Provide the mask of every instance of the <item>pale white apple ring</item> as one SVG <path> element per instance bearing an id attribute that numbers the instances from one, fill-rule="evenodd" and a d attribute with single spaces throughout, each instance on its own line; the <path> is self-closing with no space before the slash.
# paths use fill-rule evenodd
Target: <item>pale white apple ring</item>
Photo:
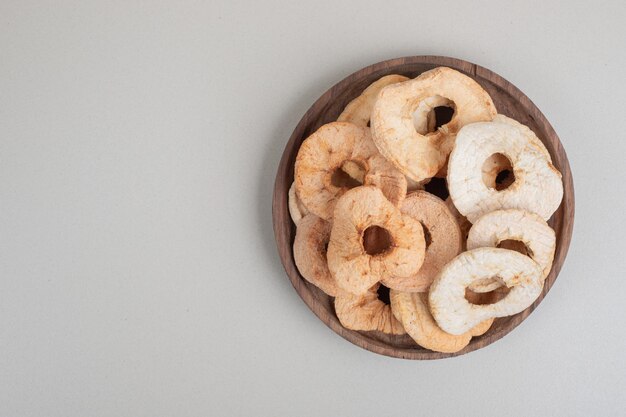
<path id="1" fill-rule="evenodd" d="M 496 248 L 478 248 L 460 254 L 446 265 L 430 287 L 429 302 L 431 313 L 440 328 L 449 334 L 460 335 L 487 319 L 508 316 L 521 312 L 531 305 L 541 294 L 544 282 L 541 267 L 529 257 L 511 250 Z M 471 304 L 465 297 L 465 289 L 477 281 L 497 277 L 511 290 L 503 299 L 493 304 L 483 305 Z"/>
<path id="2" fill-rule="evenodd" d="M 481 247 L 497 247 L 501 242 L 509 240 L 520 241 L 526 246 L 528 255 L 542 267 L 542 275 L 544 279 L 550 272 L 555 253 L 556 243 L 555 232 L 542 218 L 533 213 L 515 209 L 508 209 L 491 212 L 479 218 L 470 230 L 467 242 L 467 249 L 469 250 Z M 499 280 L 491 279 L 481 283 L 476 283 L 468 288 L 473 291 L 478 292 L 488 292 L 503 285 Z"/>
<path id="3" fill-rule="evenodd" d="M 484 214 L 499 209 L 516 208 L 536 213 L 544 219 L 548 220 L 560 204 L 563 194 L 563 187 L 560 173 L 537 145 L 537 140 L 531 130 L 515 124 L 499 122 L 480 122 L 464 126 L 457 136 L 454 149 L 450 155 L 448 167 L 448 184 L 450 195 L 457 210 L 472 223 Z M 485 160 L 494 154 L 503 154 L 510 160 L 515 180 L 508 188 L 499 191 L 488 186 L 483 182 L 482 169 Z"/>

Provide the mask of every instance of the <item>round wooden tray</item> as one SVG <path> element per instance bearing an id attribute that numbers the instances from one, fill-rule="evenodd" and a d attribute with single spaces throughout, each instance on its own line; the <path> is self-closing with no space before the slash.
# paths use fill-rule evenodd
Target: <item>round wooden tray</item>
<path id="1" fill-rule="evenodd" d="M 296 291 L 313 312 L 330 328 L 345 339 L 367 350 L 389 356 L 408 359 L 437 359 L 461 355 L 481 348 L 498 340 L 515 328 L 539 305 L 554 283 L 566 257 L 572 234 L 574 214 L 574 189 L 568 159 L 557 134 L 541 112 L 520 90 L 500 76 L 487 69 L 460 59 L 436 56 L 412 56 L 385 61 L 364 68 L 350 75 L 335 85 L 322 95 L 303 116 L 288 141 L 278 168 L 273 195 L 273 222 L 278 251 L 287 274 Z M 370 84 L 382 76 L 390 74 L 400 74 L 413 78 L 423 72 L 439 66 L 446 66 L 457 70 L 475 79 L 491 96 L 499 113 L 513 118 L 530 127 L 544 143 L 552 156 L 553 163 L 563 176 L 564 192 L 563 202 L 548 223 L 555 230 L 557 243 L 554 263 L 541 295 L 532 305 L 522 312 L 513 316 L 497 319 L 486 334 L 473 338 L 467 348 L 452 354 L 435 352 L 419 347 L 408 335 L 398 336 L 388 335 L 378 332 L 365 332 L 348 330 L 341 325 L 334 312 L 333 299 L 302 278 L 294 263 L 292 248 L 296 230 L 288 211 L 288 190 L 294 178 L 294 162 L 302 141 L 324 124 L 335 121 L 348 102 L 355 98 Z"/>

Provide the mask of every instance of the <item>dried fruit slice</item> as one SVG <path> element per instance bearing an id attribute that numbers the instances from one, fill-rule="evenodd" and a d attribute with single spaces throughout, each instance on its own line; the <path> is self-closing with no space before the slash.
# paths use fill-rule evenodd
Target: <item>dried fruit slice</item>
<path id="1" fill-rule="evenodd" d="M 469 232 L 473 224 L 465 217 L 459 213 L 450 197 L 445 200 L 446 205 L 457 221 L 459 225 L 461 231 L 462 241 L 462 251 L 466 251 L 466 244 Z"/>
<path id="2" fill-rule="evenodd" d="M 423 347 L 434 351 L 450 353 L 458 352 L 468 345 L 472 337 L 484 334 L 491 326 L 493 322 L 493 318 L 485 320 L 463 334 L 457 335 L 452 335 L 441 330 L 433 318 L 428 307 L 428 293 L 411 293 L 393 290 L 390 290 L 391 307 L 395 316 L 401 323 L 407 333 L 414 339 L 416 343 Z"/>
<path id="3" fill-rule="evenodd" d="M 388 85 L 399 83 L 410 79 L 401 75 L 392 74 L 384 76 L 368 86 L 359 96 L 350 102 L 339 116 L 337 121 L 349 122 L 362 127 L 369 127 L 371 112 L 380 90 Z"/>
<path id="4" fill-rule="evenodd" d="M 445 165 L 446 159 L 454 144 L 456 134 L 464 125 L 475 122 L 491 120 L 496 114 L 496 110 L 490 97 L 477 82 L 457 71 L 444 67 L 439 67 L 421 74 L 418 78 L 398 84 L 393 84 L 383 88 L 379 94 L 372 111 L 371 124 L 373 139 L 380 152 L 408 177 L 416 181 L 420 181 L 433 176 Z M 428 116 L 434 108 L 440 106 L 447 106 L 454 109 L 454 113 L 450 121 L 433 132 L 429 132 Z"/>
<path id="5" fill-rule="evenodd" d="M 456 335 L 463 334 L 484 320 L 512 315 L 522 311 L 531 305 L 541 293 L 543 286 L 542 270 L 540 266 L 530 258 L 515 251 L 497 248 L 477 248 L 460 254 L 446 265 L 430 287 L 429 302 L 431 313 L 440 328 L 446 332 Z M 511 290 L 506 297 L 494 304 L 480 305 L 471 304 L 465 297 L 465 289 L 477 281 L 497 277 Z"/>
<path id="6" fill-rule="evenodd" d="M 499 190 L 504 189 L 511 185 L 515 179 L 509 172 L 512 168 L 510 162 L 506 156 L 502 154 L 496 153 L 487 158 L 482 167 L 482 171 L 483 181 L 488 187 Z M 529 128 L 515 120 L 501 114 L 494 116 L 493 122 L 505 123 L 517 128 L 523 130 L 533 146 L 539 151 L 544 154 L 547 160 L 551 162 L 551 157 L 545 146 Z M 498 176 L 503 173 L 508 174 L 502 177 L 501 182 L 497 182 Z"/>
<path id="7" fill-rule="evenodd" d="M 370 85 L 356 98 L 349 103 L 338 118 L 338 121 L 349 122 L 362 127 L 369 127 L 372 110 L 380 90 L 388 85 L 395 84 L 409 80 L 409 78 L 401 75 L 392 74 L 382 77 Z M 434 130 L 436 120 L 434 116 L 434 112 L 430 112 L 426 118 L 416 120 L 416 123 L 422 123 L 424 130 Z M 422 182 L 414 181 L 407 177 L 407 191 L 424 190 Z M 357 175 L 353 174 L 354 170 L 348 169 L 344 166 L 344 170 L 353 178 L 358 179 Z M 360 182 L 363 183 L 362 177 Z"/>
<path id="8" fill-rule="evenodd" d="M 421 223 L 424 230 L 426 245 L 424 261 L 421 267 L 417 273 L 408 277 L 387 277 L 382 279 L 383 284 L 392 289 L 410 292 L 419 292 L 426 291 L 443 266 L 461 252 L 461 231 L 457 222 L 453 215 L 448 209 L 444 201 L 425 191 L 418 191 L 408 195 L 402 203 L 401 211 Z"/>
<path id="9" fill-rule="evenodd" d="M 383 278 L 405 277 L 415 274 L 421 267 L 424 259 L 425 247 L 424 233 L 421 224 L 407 215 L 402 214 L 400 210 L 387 200 L 379 188 L 371 186 L 356 187 L 345 193 L 339 200 L 336 205 L 328 250 L 328 265 L 332 275 L 341 289 L 354 294 L 362 294 Z M 376 226 L 385 230 L 390 242 L 375 253 L 368 253 L 363 243 L 364 235 L 371 226 Z"/>
<path id="10" fill-rule="evenodd" d="M 348 329 L 366 331 L 378 331 L 389 334 L 401 335 L 406 333 L 401 324 L 391 312 L 391 307 L 378 299 L 377 291 L 380 284 L 376 284 L 365 293 L 358 295 L 345 292 L 341 292 L 335 299 L 335 312 L 342 325 Z"/>
<path id="11" fill-rule="evenodd" d="M 542 269 L 542 275 L 544 279 L 549 274 L 554 257 L 556 245 L 555 232 L 542 218 L 533 213 L 515 209 L 508 209 L 491 212 L 479 218 L 470 230 L 467 245 L 469 250 L 481 247 L 496 247 L 502 242 L 508 240 L 520 241 L 526 246 L 528 254 Z M 471 291 L 486 292 L 502 286 L 500 280 L 490 280 L 470 286 Z"/>
<path id="12" fill-rule="evenodd" d="M 536 213 L 547 221 L 560 204 L 563 194 L 563 187 L 560 173 L 551 163 L 537 145 L 538 140 L 531 130 L 519 124 L 496 122 L 481 122 L 468 125 L 461 129 L 456 139 L 456 144 L 450 156 L 448 168 L 448 184 L 451 198 L 459 212 L 474 222 L 482 215 L 497 209 L 516 208 Z M 488 187 L 482 180 L 482 168 L 484 161 L 492 155 L 497 153 L 505 155 L 511 163 L 516 181 L 507 188 L 501 191 Z"/>
<path id="13" fill-rule="evenodd" d="M 290 215 L 294 224 L 298 225 L 301 219 L 309 213 L 305 206 L 301 203 L 296 194 L 295 189 L 295 183 L 292 184 L 289 189 L 288 194 L 288 206 Z"/>
<path id="14" fill-rule="evenodd" d="M 309 214 L 302 218 L 298 225 L 293 249 L 294 253 L 294 260 L 301 274 L 306 280 L 319 288 L 327 294 L 331 296 L 336 296 L 339 290 L 335 281 L 332 277 L 328 267 L 326 254 L 331 230 L 331 224 L 313 214 Z"/>
<path id="15" fill-rule="evenodd" d="M 543 143 L 530 128 L 514 119 L 506 116 L 502 114 L 499 114 L 494 117 L 493 122 L 504 123 L 516 128 L 524 132 L 523 134 L 526 136 L 536 150 L 542 153 L 548 161 L 552 162 L 552 160 L 549 152 Z"/>
<path id="16" fill-rule="evenodd" d="M 379 154 L 371 139 L 369 129 L 343 122 L 334 122 L 322 126 L 304 141 L 298 153 L 295 165 L 295 178 L 296 194 L 309 211 L 326 220 L 331 219 L 337 199 L 347 191 L 352 186 L 337 182 L 337 173 L 343 173 L 342 168 L 348 160 L 362 167 L 365 173 L 363 181 L 365 185 L 373 185 L 379 187 L 387 198 L 394 204 L 399 204 L 406 195 L 406 178 Z"/>

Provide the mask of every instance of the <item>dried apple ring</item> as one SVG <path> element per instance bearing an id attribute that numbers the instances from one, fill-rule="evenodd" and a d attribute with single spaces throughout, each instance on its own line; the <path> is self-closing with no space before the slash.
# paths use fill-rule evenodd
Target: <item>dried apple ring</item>
<path id="1" fill-rule="evenodd" d="M 372 109 L 380 90 L 388 85 L 394 84 L 409 80 L 409 78 L 401 75 L 393 74 L 382 77 L 370 85 L 356 98 L 348 104 L 338 118 L 338 121 L 349 122 L 364 127 L 369 127 Z M 425 117 L 416 118 L 415 123 L 420 125 L 420 129 L 427 131 L 431 131 L 435 129 L 435 121 L 434 112 L 431 112 Z M 424 190 L 422 182 L 414 181 L 407 177 L 407 191 Z M 357 175 L 353 175 L 354 169 L 343 169 L 352 177 L 357 179 Z"/>
<path id="2" fill-rule="evenodd" d="M 295 191 L 295 183 L 292 183 L 289 189 L 288 194 L 288 206 L 290 215 L 294 224 L 298 225 L 302 218 L 308 214 L 308 211 L 298 198 Z"/>
<path id="3" fill-rule="evenodd" d="M 440 328 L 450 334 L 459 335 L 466 332 L 484 320 L 512 315 L 521 312 L 532 304 L 541 293 L 544 281 L 541 267 L 530 258 L 515 251 L 497 248 L 477 248 L 460 254 L 446 265 L 430 287 L 429 302 L 431 313 Z M 499 279 L 511 290 L 505 297 L 496 303 L 485 305 L 471 304 L 465 297 L 466 288 L 478 281 L 495 277 Z"/>
<path id="4" fill-rule="evenodd" d="M 549 219 L 560 204 L 563 194 L 561 175 L 546 157 L 545 153 L 539 149 L 536 137 L 532 131 L 518 124 L 500 122 L 475 123 L 464 127 L 457 136 L 455 148 L 450 155 L 448 170 L 448 184 L 451 197 L 457 209 L 473 223 L 484 214 L 499 209 L 515 208 L 537 213 L 545 220 Z M 483 181 L 481 169 L 484 161 L 492 155 L 497 153 L 505 155 L 510 160 L 516 181 L 507 188 L 499 191 L 489 187 Z"/>
<path id="5" fill-rule="evenodd" d="M 526 252 L 542 269 L 542 275 L 544 279 L 550 272 L 555 253 L 556 243 L 555 232 L 542 218 L 533 213 L 515 209 L 493 211 L 479 218 L 470 230 L 467 245 L 468 250 L 483 247 L 496 247 L 502 242 L 510 240 L 522 242 L 526 247 Z M 503 285 L 497 280 L 489 280 L 484 282 L 471 285 L 470 290 L 478 292 L 488 292 Z"/>
<path id="6" fill-rule="evenodd" d="M 380 284 L 376 284 L 365 293 L 360 295 L 353 294 L 346 292 L 341 292 L 335 299 L 335 312 L 342 325 L 348 329 L 366 331 L 379 331 L 388 334 L 400 335 L 406 333 L 402 325 L 392 313 L 390 305 L 386 304 L 378 298 L 377 290 Z"/>
<path id="7" fill-rule="evenodd" d="M 399 209 L 386 199 L 381 190 L 372 186 L 362 186 L 348 191 L 338 201 L 335 209 L 332 229 L 327 253 L 329 270 L 341 289 L 354 294 L 362 294 L 383 278 L 407 277 L 417 273 L 423 263 L 425 251 L 425 244 L 423 228 L 419 222 L 404 214 Z M 374 226 L 382 228 L 388 242 L 373 253 L 368 253 L 363 242 L 365 234 Z"/>
<path id="8" fill-rule="evenodd" d="M 452 335 L 441 330 L 431 315 L 428 305 L 428 293 L 411 293 L 393 290 L 390 290 L 391 307 L 395 316 L 400 322 L 405 330 L 417 344 L 425 348 L 438 352 L 453 353 L 461 350 L 468 345 L 472 337 L 484 334 L 491 326 L 493 322 L 493 318 L 487 319 L 464 333 L 459 335 Z"/>
<path id="9" fill-rule="evenodd" d="M 362 127 L 369 127 L 371 113 L 378 94 L 380 90 L 388 85 L 402 82 L 410 79 L 402 75 L 392 74 L 384 76 L 371 84 L 356 98 L 350 102 L 339 116 L 337 121 L 344 122 L 349 122 Z"/>
<path id="10" fill-rule="evenodd" d="M 466 244 L 469 232 L 472 226 L 472 225 L 467 218 L 460 214 L 454 205 L 452 200 L 449 196 L 445 201 L 446 205 L 457 221 L 459 225 L 461 231 L 462 241 L 462 251 L 466 251 Z"/>
<path id="11" fill-rule="evenodd" d="M 373 139 L 380 152 L 408 177 L 416 181 L 420 181 L 432 177 L 443 167 L 454 144 L 456 134 L 464 125 L 475 122 L 492 120 L 496 113 L 495 107 L 489 95 L 472 79 L 450 68 L 440 67 L 423 73 L 415 79 L 398 84 L 389 85 L 380 91 L 372 112 L 371 123 Z M 429 131 L 428 115 L 438 106 L 446 106 L 454 109 L 454 113 L 450 121 L 432 132 Z"/>
<path id="12" fill-rule="evenodd" d="M 421 267 L 417 273 L 408 277 L 387 277 L 382 279 L 383 284 L 392 289 L 410 292 L 419 292 L 426 291 L 443 266 L 456 256 L 461 250 L 462 242 L 461 231 L 456 220 L 443 201 L 437 197 L 425 191 L 418 191 L 407 195 L 401 206 L 401 211 L 421 223 L 424 230 L 426 245 L 424 261 Z"/>
<path id="13" fill-rule="evenodd" d="M 494 117 L 492 121 L 495 122 L 507 124 L 520 130 L 524 132 L 524 134 L 528 139 L 533 147 L 538 151 L 542 153 L 548 161 L 552 162 L 551 157 L 549 152 L 543 143 L 530 128 L 514 119 L 506 116 L 502 114 L 499 114 Z"/>
<path id="14" fill-rule="evenodd" d="M 322 126 L 304 141 L 298 153 L 295 165 L 295 178 L 296 194 L 309 211 L 326 220 L 331 220 L 337 199 L 355 184 L 342 184 L 337 182 L 336 173 L 343 173 L 342 167 L 348 160 L 364 169 L 365 174 L 362 182 L 366 185 L 373 185 L 380 188 L 387 199 L 397 206 L 406 195 L 406 178 L 393 165 L 380 155 L 372 141 L 369 129 L 343 122 L 334 122 Z"/>
<path id="15" fill-rule="evenodd" d="M 489 187 L 499 191 L 506 188 L 512 184 L 515 179 L 512 170 L 511 162 L 504 154 L 496 153 L 487 158 L 482 167 L 483 182 Z M 551 162 L 551 157 L 545 146 L 528 127 L 523 125 L 517 121 L 504 115 L 499 114 L 494 117 L 493 122 L 507 123 L 520 129 L 524 130 L 531 143 L 538 150 L 544 154 L 547 159 Z"/>
<path id="16" fill-rule="evenodd" d="M 295 263 L 300 273 L 306 280 L 319 288 L 325 293 L 331 296 L 336 296 L 339 291 L 338 287 L 329 270 L 326 254 L 331 231 L 331 224 L 313 214 L 308 214 L 302 218 L 298 225 L 294 242 L 293 250 Z"/>

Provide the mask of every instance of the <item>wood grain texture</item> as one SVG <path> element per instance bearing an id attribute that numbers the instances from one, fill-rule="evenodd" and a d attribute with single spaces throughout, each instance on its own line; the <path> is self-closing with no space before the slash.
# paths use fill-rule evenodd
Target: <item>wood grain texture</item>
<path id="1" fill-rule="evenodd" d="M 574 213 L 574 194 L 573 183 L 567 156 L 556 133 L 545 117 L 529 98 L 507 80 L 487 69 L 463 60 L 438 56 L 412 56 L 384 61 L 364 68 L 350 75 L 335 85 L 320 97 L 305 114 L 297 125 L 286 146 L 279 165 L 275 183 L 273 199 L 273 224 L 278 251 L 287 274 L 296 291 L 313 312 L 330 328 L 348 341 L 373 352 L 393 357 L 408 359 L 438 359 L 461 355 L 486 346 L 500 339 L 520 324 L 541 302 L 553 285 L 564 262 L 572 236 Z M 374 332 L 360 332 L 343 328 L 334 314 L 333 299 L 302 278 L 294 263 L 292 247 L 295 236 L 295 227 L 291 221 L 288 210 L 288 190 L 293 180 L 295 159 L 302 141 L 322 125 L 334 121 L 349 102 L 356 97 L 370 84 L 384 75 L 399 74 L 413 78 L 423 72 L 439 66 L 446 66 L 460 71 L 476 80 L 491 96 L 499 113 L 513 118 L 530 127 L 544 143 L 552 156 L 553 163 L 563 174 L 564 196 L 561 204 L 548 223 L 556 231 L 557 247 L 552 269 L 546 280 L 542 294 L 532 305 L 522 312 L 513 316 L 497 319 L 487 333 L 473 339 L 465 349 L 453 354 L 433 352 L 419 346 L 407 335 L 395 336 Z"/>

